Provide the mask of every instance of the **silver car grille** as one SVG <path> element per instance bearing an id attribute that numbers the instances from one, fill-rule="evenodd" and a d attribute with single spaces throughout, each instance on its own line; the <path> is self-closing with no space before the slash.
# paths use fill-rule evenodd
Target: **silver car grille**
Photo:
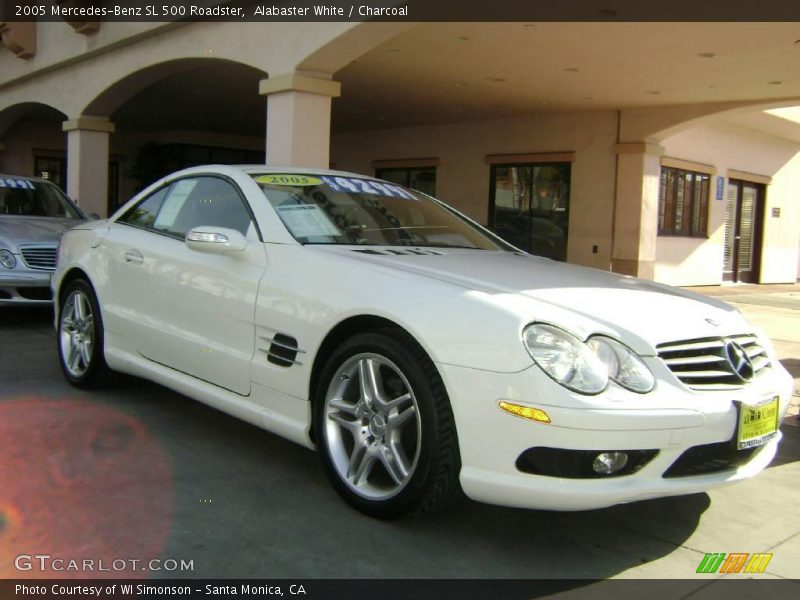
<path id="1" fill-rule="evenodd" d="M 657 346 L 658 355 L 681 382 L 692 389 L 705 391 L 739 389 L 770 366 L 770 361 L 765 350 L 753 333 L 725 337 L 703 338 L 661 344 Z"/>
<path id="2" fill-rule="evenodd" d="M 47 271 L 51 271 L 55 270 L 56 262 L 56 254 L 57 248 L 54 244 L 49 246 L 24 246 L 20 247 L 20 252 L 26 265 L 31 269 Z"/>

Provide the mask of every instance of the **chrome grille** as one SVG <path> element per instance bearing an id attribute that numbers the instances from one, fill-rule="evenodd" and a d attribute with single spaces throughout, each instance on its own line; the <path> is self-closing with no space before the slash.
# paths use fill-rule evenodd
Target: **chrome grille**
<path id="1" fill-rule="evenodd" d="M 26 265 L 31 269 L 53 271 L 56 265 L 56 245 L 50 246 L 24 246 L 20 247 L 20 252 Z"/>
<path id="2" fill-rule="evenodd" d="M 770 365 L 770 361 L 764 348 L 760 345 L 756 336 L 752 334 L 743 334 L 721 338 L 703 338 L 663 344 L 657 346 L 658 355 L 681 382 L 692 389 L 705 391 L 738 389 L 747 384 L 747 377 L 743 378 L 737 373 L 728 357 L 729 342 L 734 342 L 744 350 L 752 366 L 753 378 Z"/>

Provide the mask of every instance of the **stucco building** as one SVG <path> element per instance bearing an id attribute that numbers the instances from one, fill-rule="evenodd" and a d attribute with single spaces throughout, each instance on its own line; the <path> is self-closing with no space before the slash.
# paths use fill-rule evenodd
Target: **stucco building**
<path id="1" fill-rule="evenodd" d="M 771 283 L 796 281 L 800 240 L 800 125 L 792 108 L 800 102 L 800 29 L 796 23 L 220 23 L 40 22 L 0 24 L 0 172 L 45 175 L 60 185 L 88 211 L 106 216 L 148 182 L 174 169 L 194 164 L 259 162 L 327 167 L 379 175 L 437 195 L 524 249 L 562 260 L 681 285 L 719 284 L 725 280 Z"/>

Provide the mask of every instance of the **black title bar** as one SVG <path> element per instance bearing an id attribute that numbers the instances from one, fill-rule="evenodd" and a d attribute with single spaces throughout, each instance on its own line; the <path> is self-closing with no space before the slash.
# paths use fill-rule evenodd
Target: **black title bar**
<path id="1" fill-rule="evenodd" d="M 800 21 L 800 3 L 795 0 L 761 0 L 754 2 L 739 0 L 671 0 L 667 2 L 649 2 L 641 0 L 326 0 L 268 0 L 262 1 L 242 0 L 0 0 L 0 22 L 29 21 L 153 21 L 241 21 L 245 22 L 292 21 L 385 21 L 433 22 L 440 21 L 485 22 L 569 21 L 599 22 L 610 21 Z"/>

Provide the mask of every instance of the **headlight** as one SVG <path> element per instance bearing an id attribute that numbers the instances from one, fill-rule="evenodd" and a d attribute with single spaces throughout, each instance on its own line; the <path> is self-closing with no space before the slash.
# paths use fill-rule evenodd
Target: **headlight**
<path id="1" fill-rule="evenodd" d="M 8 250 L 4 249 L 0 249 L 0 264 L 7 269 L 13 269 L 16 265 L 16 259 L 14 255 Z"/>
<path id="2" fill-rule="evenodd" d="M 587 344 L 607 368 L 608 377 L 626 389 L 639 393 L 648 393 L 654 388 L 655 382 L 654 376 L 638 355 L 616 340 L 600 336 L 589 338 Z"/>
<path id="3" fill-rule="evenodd" d="M 543 324 L 531 324 L 523 331 L 523 341 L 527 350 L 538 366 L 559 383 L 572 390 L 586 394 L 596 394 L 602 392 L 608 385 L 608 370 L 595 353 L 584 343 L 572 335 L 554 326 Z"/>

